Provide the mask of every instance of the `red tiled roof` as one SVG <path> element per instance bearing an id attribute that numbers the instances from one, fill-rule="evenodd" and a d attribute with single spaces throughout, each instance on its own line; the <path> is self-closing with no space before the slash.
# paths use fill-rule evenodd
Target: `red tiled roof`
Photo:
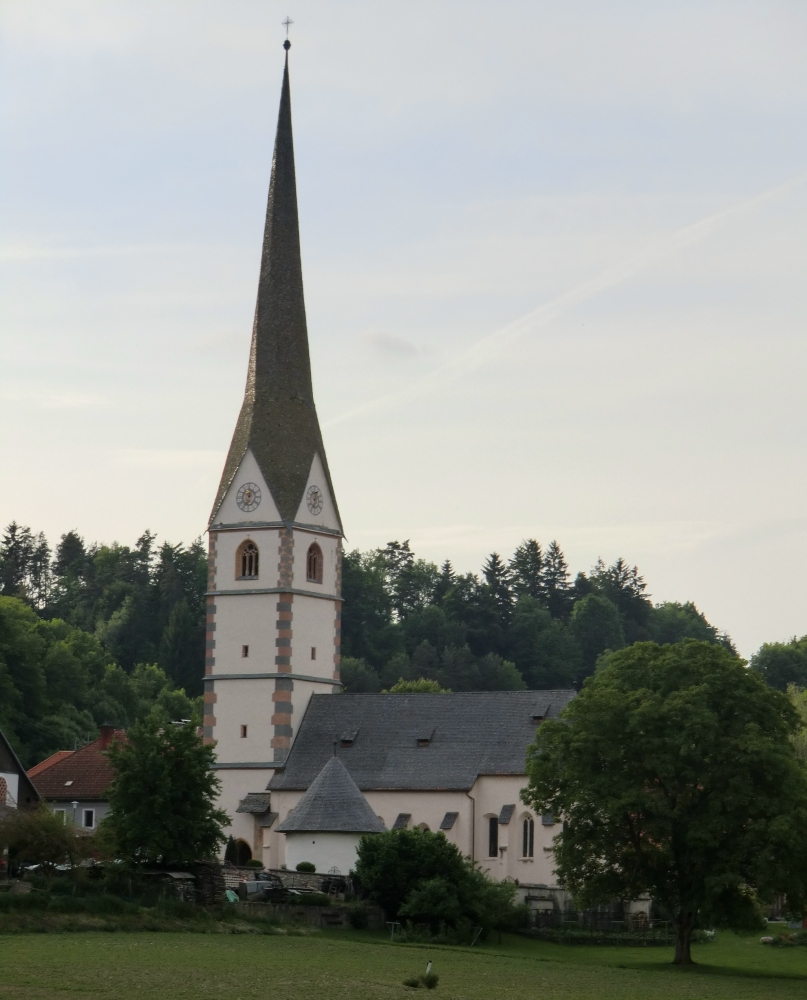
<path id="1" fill-rule="evenodd" d="M 56 763 L 71 755 L 75 751 L 63 750 L 53 754 L 45 760 L 36 765 L 27 771 L 28 777 L 33 778 Z"/>
<path id="2" fill-rule="evenodd" d="M 114 771 L 105 752 L 109 743 L 100 738 L 95 741 L 73 752 L 61 751 L 65 756 L 39 772 L 35 777 L 34 783 L 42 798 L 53 800 L 103 800 L 114 777 Z M 112 739 L 125 739 L 125 730 L 115 730 Z"/>

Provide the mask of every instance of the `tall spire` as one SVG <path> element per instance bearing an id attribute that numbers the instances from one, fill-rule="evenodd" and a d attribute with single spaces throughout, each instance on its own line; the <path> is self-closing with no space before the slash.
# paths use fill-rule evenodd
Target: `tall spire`
<path id="1" fill-rule="evenodd" d="M 288 63 L 289 40 L 284 41 L 286 54 L 265 225 L 259 283 L 245 394 L 212 513 L 212 522 L 247 450 L 251 448 L 283 520 L 293 520 L 301 502 L 315 453 L 319 453 L 335 507 L 335 501 L 313 397 L 302 277 Z"/>

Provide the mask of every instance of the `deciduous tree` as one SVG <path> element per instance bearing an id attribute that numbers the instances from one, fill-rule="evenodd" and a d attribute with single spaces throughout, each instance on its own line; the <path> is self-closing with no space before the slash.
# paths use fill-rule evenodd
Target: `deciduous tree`
<path id="1" fill-rule="evenodd" d="M 559 880 L 583 905 L 650 894 L 670 912 L 676 928 L 675 963 L 690 964 L 690 937 L 699 913 L 706 920 L 733 925 L 746 923 L 753 914 L 755 895 L 764 900 L 783 892 L 794 909 L 802 910 L 807 886 L 807 774 L 790 741 L 800 722 L 786 696 L 769 688 L 737 658 L 719 646 L 689 640 L 669 647 L 643 642 L 611 655 L 606 666 L 589 680 L 558 721 L 544 721 L 528 754 L 528 786 L 522 797 L 539 812 L 549 811 L 565 820 L 555 843 L 555 866 Z"/>

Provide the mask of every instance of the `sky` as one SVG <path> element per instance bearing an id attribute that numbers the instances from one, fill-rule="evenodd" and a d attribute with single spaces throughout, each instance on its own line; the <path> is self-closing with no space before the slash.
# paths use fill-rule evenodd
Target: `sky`
<path id="1" fill-rule="evenodd" d="M 621 556 L 639 567 L 654 601 L 691 600 L 749 656 L 763 643 L 807 633 L 807 469 L 805 463 L 807 344 L 807 4 L 796 2 L 593 0 L 373 3 L 254 0 L 0 0 L 0 526 L 14 519 L 56 540 L 72 528 L 89 540 L 132 544 L 146 527 L 174 543 L 203 535 L 243 393 L 283 59 L 284 17 L 292 17 L 290 65 L 303 262 L 315 395 L 349 548 L 409 539 L 417 555 L 475 572 L 493 549 L 507 557 L 524 538 L 560 542 L 574 572 Z"/>

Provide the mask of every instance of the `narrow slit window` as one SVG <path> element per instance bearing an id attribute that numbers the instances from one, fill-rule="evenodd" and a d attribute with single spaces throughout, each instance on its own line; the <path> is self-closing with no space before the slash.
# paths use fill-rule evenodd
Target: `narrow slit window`
<path id="1" fill-rule="evenodd" d="M 249 645 L 242 645 L 242 658 L 247 658 L 249 655 Z"/>
<path id="2" fill-rule="evenodd" d="M 532 858 L 534 855 L 534 820 L 530 817 L 526 817 L 523 822 L 523 835 L 522 854 L 524 858 Z"/>
<path id="3" fill-rule="evenodd" d="M 251 540 L 247 540 L 239 546 L 236 559 L 236 576 L 240 578 L 249 579 L 257 579 L 259 574 L 259 552 L 257 546 Z"/>
<path id="4" fill-rule="evenodd" d="M 316 647 L 311 646 L 311 660 L 316 660 Z"/>
<path id="5" fill-rule="evenodd" d="M 319 546 L 315 541 L 308 549 L 306 566 L 308 582 L 322 583 L 323 579 L 323 553 Z"/>
<path id="6" fill-rule="evenodd" d="M 489 832 L 488 856 L 492 858 L 498 856 L 498 829 L 499 825 L 497 816 L 493 816 L 488 819 Z"/>
<path id="7" fill-rule="evenodd" d="M 247 738 L 248 728 L 246 724 L 242 724 L 240 728 L 241 734 L 241 738 Z"/>

